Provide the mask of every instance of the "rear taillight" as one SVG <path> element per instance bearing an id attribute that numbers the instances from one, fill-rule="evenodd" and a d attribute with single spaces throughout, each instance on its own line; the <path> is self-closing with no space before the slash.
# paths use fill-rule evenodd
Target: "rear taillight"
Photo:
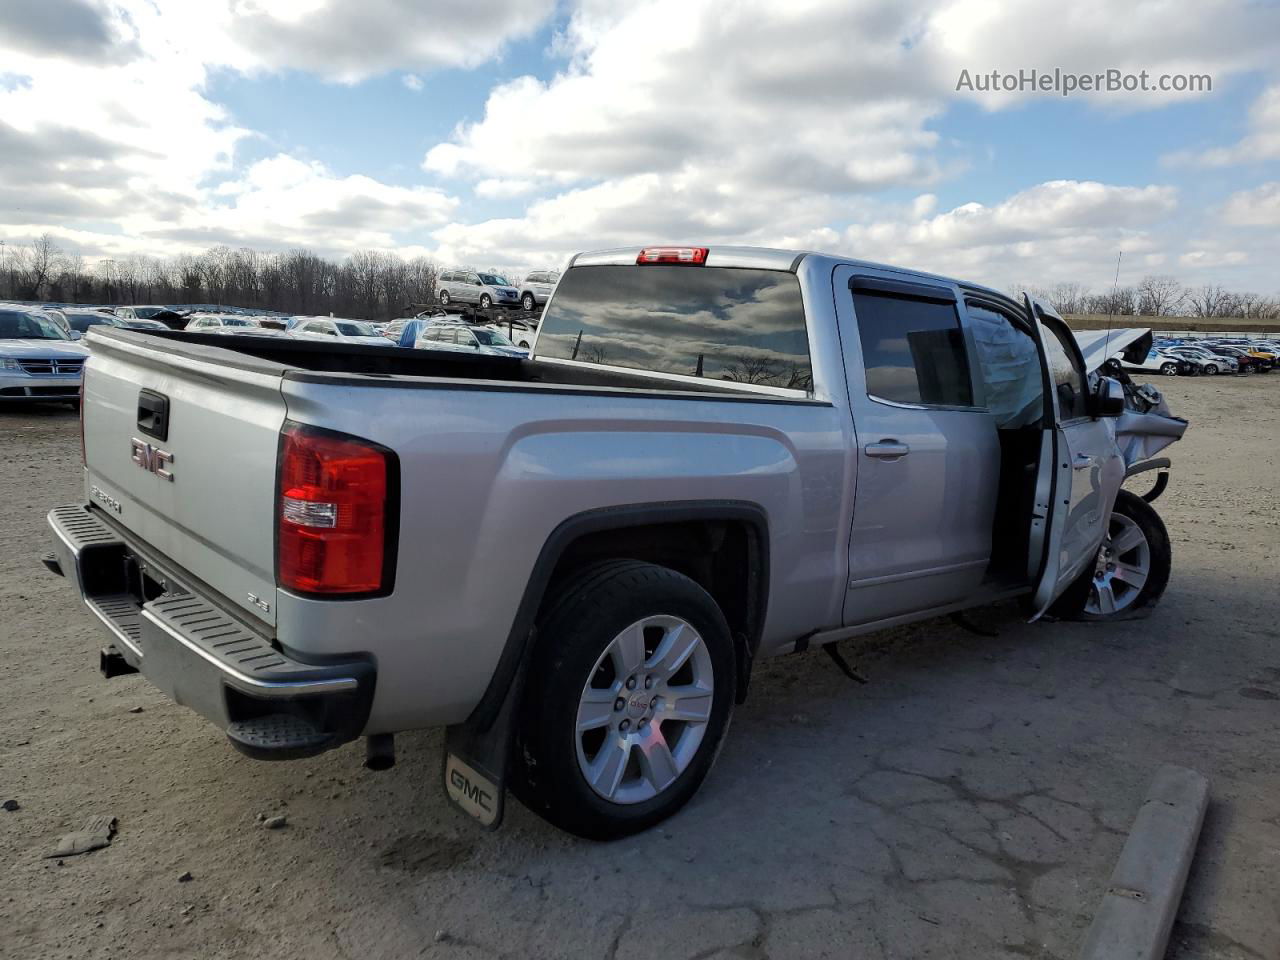
<path id="1" fill-rule="evenodd" d="M 394 455 L 384 447 L 350 436 L 289 423 L 282 430 L 279 463 L 279 488 L 277 554 L 277 576 L 280 587 L 302 593 L 328 595 L 378 594 L 390 590 L 394 563 L 390 547 L 394 539 L 396 465 Z"/>
<path id="2" fill-rule="evenodd" d="M 637 265 L 662 264 L 704 265 L 710 248 L 700 247 L 649 247 L 641 250 L 636 261 Z"/>

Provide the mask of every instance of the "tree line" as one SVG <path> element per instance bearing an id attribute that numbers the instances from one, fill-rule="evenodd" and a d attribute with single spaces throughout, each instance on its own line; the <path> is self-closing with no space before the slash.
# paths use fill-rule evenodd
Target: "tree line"
<path id="1" fill-rule="evenodd" d="M 1142 278 L 1136 285 L 1119 287 L 1101 293 L 1093 292 L 1079 283 L 1061 283 L 1049 288 L 1023 287 L 1034 296 L 1051 304 L 1062 314 L 1087 314 L 1121 316 L 1187 316 L 1199 318 L 1239 318 L 1253 320 L 1280 320 L 1280 297 L 1232 291 L 1218 284 L 1188 286 L 1169 275 L 1150 275 Z"/>
<path id="2" fill-rule="evenodd" d="M 200 254 L 182 254 L 165 258 L 134 256 L 100 260 L 90 267 L 82 256 L 62 250 L 47 233 L 27 246 L 5 247 L 0 262 L 0 299 L 105 304 L 202 304 L 225 305 L 309 315 L 328 315 L 377 320 L 403 316 L 408 308 L 433 303 L 441 267 L 426 256 L 406 259 L 384 251 L 357 251 L 339 262 L 302 248 L 276 254 L 217 245 Z M 1060 283 L 1050 288 L 1022 287 L 1044 300 L 1064 314 L 1183 316 L 1212 318 L 1280 319 L 1280 297 L 1231 291 L 1218 284 L 1186 286 L 1170 275 L 1149 275 L 1134 285 L 1097 293 L 1078 283 Z M 521 278 L 506 274 L 514 284 Z"/>
<path id="3" fill-rule="evenodd" d="M 357 251 L 339 262 L 301 248 L 275 254 L 218 245 L 197 255 L 183 254 L 165 258 L 134 256 L 100 260 L 90 267 L 82 256 L 63 251 L 47 233 L 28 246 L 7 249 L 0 263 L 0 299 L 95 304 L 204 304 L 234 306 L 306 315 L 329 315 L 376 320 L 402 316 L 409 307 L 433 303 L 441 267 L 427 257 L 404 258 L 382 251 Z"/>

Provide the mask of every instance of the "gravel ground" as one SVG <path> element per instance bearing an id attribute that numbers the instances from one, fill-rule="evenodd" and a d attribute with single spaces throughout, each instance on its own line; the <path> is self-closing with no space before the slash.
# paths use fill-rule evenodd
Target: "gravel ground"
<path id="1" fill-rule="evenodd" d="M 1011 609 L 978 610 L 971 619 L 999 633 L 987 639 L 937 620 L 844 646 L 872 678 L 866 687 L 850 685 L 821 654 L 775 660 L 759 670 L 716 770 L 689 808 L 659 829 L 608 846 L 563 836 L 512 801 L 503 830 L 484 834 L 448 807 L 438 786 L 440 735 L 404 734 L 393 771 L 366 773 L 359 743 L 308 761 L 267 765 L 240 757 L 214 729 L 135 677 L 101 680 L 95 655 L 104 638 L 61 581 L 40 569 L 46 509 L 78 498 L 77 418 L 63 409 L 1 410 L 0 623 L 5 689 L 0 701 L 0 796 L 21 806 L 0 814 L 0 956 L 89 958 L 478 957 L 1073 957 L 1154 770 L 1165 761 L 1190 765 L 1210 778 L 1212 801 L 1169 957 L 1247 959 L 1280 957 L 1280 733 L 1277 463 L 1280 375 L 1242 379 L 1160 381 L 1175 410 L 1193 420 L 1186 439 L 1174 447 L 1175 477 L 1160 505 L 1175 544 L 1175 571 L 1165 600 L 1148 620 L 1111 625 L 1022 624 Z M 60 861 L 42 858 L 59 836 L 93 814 L 115 815 L 120 829 L 110 848 Z M 259 816 L 287 816 L 284 829 L 263 829 Z"/>

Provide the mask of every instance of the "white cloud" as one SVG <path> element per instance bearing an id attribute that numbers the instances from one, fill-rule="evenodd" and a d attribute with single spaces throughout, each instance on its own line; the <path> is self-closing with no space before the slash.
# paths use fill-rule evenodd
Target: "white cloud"
<path id="1" fill-rule="evenodd" d="M 273 249 L 301 245 L 329 252 L 344 252 L 363 247 L 386 248 L 397 246 L 397 237 L 410 230 L 420 230 L 444 223 L 457 206 L 457 200 L 437 188 L 391 186 L 361 175 L 337 177 L 319 163 L 307 163 L 283 154 L 253 163 L 241 179 L 223 183 L 215 192 L 221 199 L 208 198 L 198 213 L 172 228 L 152 224 L 148 234 L 198 245 L 244 242 Z"/>
<path id="2" fill-rule="evenodd" d="M 466 5 L 375 0 L 355 5 L 328 0 L 9 0 L 0 11 L 0 234 L 13 241 L 51 227 L 85 251 L 169 253 L 219 242 L 274 248 L 300 244 L 338 253 L 362 246 L 422 251 L 460 262 L 546 265 L 578 249 L 659 241 L 745 242 L 828 249 L 1000 283 L 1025 278 L 1088 280 L 1105 276 L 1118 246 L 1134 264 L 1267 275 L 1257 227 L 1275 223 L 1271 194 L 1245 190 L 1203 211 L 1181 210 L 1174 187 L 1061 180 L 1007 183 L 1004 198 L 964 204 L 962 157 L 987 150 L 981 116 L 943 141 L 937 123 L 961 98 L 953 91 L 958 70 L 1107 69 L 1214 73 L 1216 89 L 1244 70 L 1270 69 L 1280 7 L 1213 0 L 1159 0 L 1119 10 L 1101 0 L 993 4 L 987 0 L 796 0 L 787 4 L 701 0 L 566 0 L 553 51 L 566 65 L 552 78 L 521 77 L 491 87 L 483 115 L 422 155 L 423 185 L 395 186 L 281 153 L 247 164 L 242 151 L 257 135 L 236 125 L 209 92 L 215 68 L 247 75 L 293 70 L 348 84 L 383 73 L 412 90 L 426 89 L 433 69 L 501 58 L 506 45 L 547 23 L 555 0 L 474 0 Z M 1211 165 L 1280 158 L 1280 87 L 1272 85 L 1255 105 L 1243 140 L 1187 159 Z M 466 195 L 510 208 L 508 218 L 466 222 Z M 1168 98 L 1111 96 L 1088 101 L 1129 109 L 1162 106 Z M 978 99 L 990 110 L 1027 102 L 1023 96 Z"/>
<path id="3" fill-rule="evenodd" d="M 1265 89 L 1250 108 L 1249 117 L 1250 132 L 1234 144 L 1197 151 L 1188 150 L 1175 152 L 1163 159 L 1175 166 L 1223 167 L 1233 165 L 1261 163 L 1280 159 L 1280 83 Z"/>
<path id="4" fill-rule="evenodd" d="M 1217 91 L 1235 74 L 1274 67 L 1276 34 L 1280 34 L 1280 8 L 1267 3 L 1241 3 L 1236 0 L 1165 0 L 1117 5 L 1109 0 L 1074 0 L 1069 4 L 1045 2 L 993 3 L 988 0 L 951 0 L 941 3 L 924 19 L 917 48 L 928 55 L 936 77 L 953 91 L 963 68 L 975 73 L 1061 70 L 1065 72 L 1095 75 L 1112 69 L 1131 74 L 1147 71 L 1153 84 L 1161 75 L 1209 74 Z M 1128 109 L 1158 107 L 1175 100 L 1202 97 L 1204 93 L 1117 92 L 1072 94 L 1091 103 Z M 1058 98 L 1058 93 L 1019 92 L 1006 94 L 970 93 L 962 95 L 992 110 L 1037 98 Z"/>
<path id="5" fill-rule="evenodd" d="M 346 82 L 353 82 L 395 69 L 423 70 L 451 66 L 474 66 L 493 58 L 508 42 L 530 34 L 554 12 L 555 0 L 468 0 L 466 4 L 394 0 L 240 0 L 198 0 L 225 9 L 224 28 L 227 39 L 238 51 L 237 63 L 262 70 L 296 69 Z"/>
<path id="6" fill-rule="evenodd" d="M 340 252 L 360 246 L 392 247 L 405 231 L 424 231 L 444 221 L 458 202 L 435 187 L 393 187 L 363 175 L 337 177 L 319 165 L 279 155 L 241 169 L 235 162 L 236 147 L 254 134 L 232 123 L 224 109 L 205 94 L 209 64 L 242 56 L 226 29 L 226 4 L 171 4 L 161 9 L 141 0 L 109 6 L 71 0 L 54 0 L 57 8 L 74 6 L 85 22 L 77 29 L 84 37 L 78 57 L 46 56 L 31 35 L 48 24 L 23 2 L 0 11 L 0 50 L 6 70 L 25 81 L 0 86 L 0 232 L 14 244 L 48 229 L 85 254 L 168 253 L 222 243 L 278 248 L 298 244 Z M 107 37 L 97 50 L 89 41 Z"/>
<path id="7" fill-rule="evenodd" d="M 1119 248 L 1132 258 L 1151 252 L 1162 242 L 1155 228 L 1176 212 L 1176 192 L 1167 186 L 1127 187 L 1076 181 L 1049 181 L 1014 194 L 994 206 L 970 202 L 933 216 L 898 218 L 854 224 L 843 233 L 841 249 L 863 259 L 901 264 L 983 282 L 1000 287 L 1028 279 L 1043 283 L 1071 280 L 1096 283 L 1105 278 Z"/>
<path id="8" fill-rule="evenodd" d="M 1223 221 L 1228 224 L 1238 226 L 1263 226 L 1280 227 L 1280 181 L 1271 181 L 1255 188 L 1234 193 L 1227 199 L 1223 209 Z"/>

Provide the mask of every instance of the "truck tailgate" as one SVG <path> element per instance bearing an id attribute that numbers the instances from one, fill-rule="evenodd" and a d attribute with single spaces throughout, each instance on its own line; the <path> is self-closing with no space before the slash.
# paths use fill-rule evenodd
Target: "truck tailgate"
<path id="1" fill-rule="evenodd" d="M 275 606 L 274 541 L 277 448 L 286 410 L 280 391 L 281 376 L 265 364 L 245 366 L 175 355 L 157 338 L 92 337 L 83 403 L 87 492 L 90 502 L 135 539 L 258 619 L 274 626 Z"/>

